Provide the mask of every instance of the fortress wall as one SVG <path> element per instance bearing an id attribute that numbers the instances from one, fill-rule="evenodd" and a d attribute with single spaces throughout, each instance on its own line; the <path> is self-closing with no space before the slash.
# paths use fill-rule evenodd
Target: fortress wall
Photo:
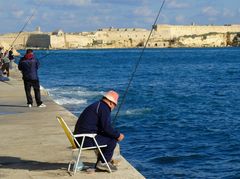
<path id="1" fill-rule="evenodd" d="M 26 42 L 28 38 L 29 34 L 28 33 L 24 33 L 20 34 L 20 35 L 16 40 L 16 38 L 18 34 L 16 33 L 10 33 L 12 34 L 8 34 L 0 35 L 0 41 L 2 41 L 10 45 L 12 45 L 12 43 L 14 47 L 17 48 L 21 48 L 26 46 Z M 14 41 L 14 44 L 13 43 Z"/>
<path id="2" fill-rule="evenodd" d="M 156 32 L 158 32 L 162 37 L 169 38 L 176 38 L 180 36 L 189 35 L 197 35 L 206 34 L 211 32 L 218 33 L 236 32 L 240 32 L 240 25 L 218 26 L 197 26 L 193 25 L 189 26 L 168 25 L 157 25 L 155 28 Z"/>
<path id="3" fill-rule="evenodd" d="M 57 32 L 53 35 L 49 33 L 35 32 L 24 32 L 20 34 L 13 46 L 18 49 L 27 47 L 53 48 L 60 49 L 65 48 L 98 47 L 109 48 L 121 48 L 142 46 L 145 44 L 150 32 L 149 30 L 137 28 L 121 28 L 117 29 L 113 28 L 106 29 L 101 29 L 95 32 L 68 33 L 60 32 L 62 33 Z M 212 44 L 218 46 L 224 44 L 231 45 L 231 41 L 235 38 L 236 32 L 240 32 L 240 25 L 216 26 L 201 26 L 191 25 L 187 26 L 173 25 L 156 25 L 153 32 L 149 42 L 146 46 L 153 47 L 160 47 L 177 46 L 177 42 L 179 37 L 184 37 L 180 39 L 181 43 L 186 45 L 184 46 L 192 46 L 187 44 L 188 43 L 194 46 L 200 46 L 208 44 Z M 8 33 L 10 34 L 0 35 L 0 42 L 4 42 L 10 44 L 16 39 L 18 33 Z M 218 36 L 212 36 L 212 35 L 222 34 L 225 37 L 219 36 L 220 39 L 217 39 Z M 216 41 L 215 44 L 211 41 Z"/>
<path id="4" fill-rule="evenodd" d="M 92 38 L 87 36 L 77 35 L 66 34 L 66 37 L 65 37 L 67 45 L 69 48 L 77 48 L 90 46 L 93 42 L 93 39 Z"/>
<path id="5" fill-rule="evenodd" d="M 144 32 L 146 31 L 122 31 L 123 32 L 119 32 L 111 33 L 109 34 L 110 38 L 113 38 L 119 40 L 123 39 L 127 39 L 140 40 L 147 39 L 149 33 L 148 31 Z"/>
<path id="6" fill-rule="evenodd" d="M 27 40 L 26 45 L 28 47 L 30 47 L 49 48 L 50 44 L 50 36 L 47 34 L 33 34 L 29 35 L 29 36 Z"/>
<path id="7" fill-rule="evenodd" d="M 116 40 L 127 39 L 131 38 L 134 39 L 140 39 L 147 38 L 147 36 L 149 33 L 149 31 L 97 31 L 95 35 L 96 37 L 96 39 L 103 38 L 108 38 Z"/>
<path id="8" fill-rule="evenodd" d="M 155 35 L 156 37 L 158 34 L 159 38 L 167 39 L 171 39 L 172 38 L 171 33 L 171 29 L 169 25 L 157 25 L 154 27 L 155 31 L 153 32 Z"/>
<path id="9" fill-rule="evenodd" d="M 203 37 L 201 36 L 193 38 L 191 37 L 185 38 L 187 37 L 180 37 L 179 42 L 185 46 L 190 47 L 222 47 L 227 46 L 227 39 L 226 34 L 214 34 L 212 35 L 208 35 L 207 37 Z"/>
<path id="10" fill-rule="evenodd" d="M 102 43 L 111 44 L 113 48 L 114 47 L 119 47 L 117 48 L 126 47 L 134 47 L 138 45 L 140 43 L 146 41 L 147 37 L 148 37 L 149 31 L 145 30 L 139 30 L 141 31 L 136 30 L 132 31 L 134 30 L 127 31 L 123 30 L 125 31 L 97 31 L 95 35 L 95 39 L 100 42 L 101 39 L 102 41 Z"/>
<path id="11" fill-rule="evenodd" d="M 127 32 L 131 32 L 134 31 L 132 32 L 137 31 L 148 31 L 146 29 L 140 28 L 101 28 L 103 29 L 98 29 L 98 31 L 111 32 L 125 32 L 123 31 Z"/>
<path id="12" fill-rule="evenodd" d="M 170 43 L 167 41 L 150 41 L 147 45 L 147 47 L 155 48 L 153 47 L 157 48 L 161 47 L 159 48 L 165 48 L 170 46 Z"/>
<path id="13" fill-rule="evenodd" d="M 61 48 L 59 49 L 64 48 L 66 47 L 65 40 L 64 36 L 50 35 L 50 47 L 53 48 Z"/>

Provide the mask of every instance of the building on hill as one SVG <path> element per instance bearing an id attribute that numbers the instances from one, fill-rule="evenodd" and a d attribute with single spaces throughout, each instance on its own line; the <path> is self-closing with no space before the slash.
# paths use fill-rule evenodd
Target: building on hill
<path id="1" fill-rule="evenodd" d="M 53 30 L 52 35 L 63 36 L 64 35 L 64 31 L 60 29 L 58 29 L 54 31 Z"/>

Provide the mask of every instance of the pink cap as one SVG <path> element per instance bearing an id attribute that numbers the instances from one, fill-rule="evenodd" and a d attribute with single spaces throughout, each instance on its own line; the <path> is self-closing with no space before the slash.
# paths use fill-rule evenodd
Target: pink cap
<path id="1" fill-rule="evenodd" d="M 117 105 L 119 96 L 118 93 L 112 90 L 108 91 L 108 92 L 104 94 L 104 97 L 111 101 L 112 102 L 116 104 L 114 105 Z"/>

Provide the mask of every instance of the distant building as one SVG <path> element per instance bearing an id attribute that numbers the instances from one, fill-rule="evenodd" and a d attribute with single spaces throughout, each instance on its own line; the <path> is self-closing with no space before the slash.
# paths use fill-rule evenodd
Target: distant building
<path id="1" fill-rule="evenodd" d="M 37 26 L 35 30 L 37 32 L 41 32 L 41 30 L 40 26 Z"/>
<path id="2" fill-rule="evenodd" d="M 54 31 L 53 30 L 52 35 L 55 35 L 60 36 L 64 35 L 64 34 L 63 30 L 59 29 L 58 29 Z"/>
<path id="3" fill-rule="evenodd" d="M 111 27 L 107 28 L 102 28 L 92 32 L 64 33 L 62 29 L 58 29 L 50 33 L 42 32 L 39 26 L 34 32 L 23 32 L 14 45 L 15 48 L 21 49 L 29 47 L 38 48 L 66 49 L 73 48 L 130 48 L 143 47 L 145 44 L 147 47 L 156 48 L 181 47 L 216 47 L 235 46 L 239 46 L 240 30 L 240 24 L 228 24 L 220 26 L 206 25 L 197 25 L 193 22 L 192 25 L 180 25 L 158 24 L 153 27 L 153 31 L 149 38 L 150 31 L 150 30 L 139 28 L 115 28 Z M 16 37 L 15 32 L 10 34 L 6 34 L 0 35 L 0 41 L 11 44 Z M 148 43 L 146 44 L 148 37 L 149 37 Z"/>

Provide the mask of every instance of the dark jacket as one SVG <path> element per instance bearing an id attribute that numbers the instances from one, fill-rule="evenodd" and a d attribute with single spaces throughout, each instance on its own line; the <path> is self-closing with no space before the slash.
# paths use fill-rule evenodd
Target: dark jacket
<path id="1" fill-rule="evenodd" d="M 103 101 L 102 100 L 94 103 L 87 107 L 81 114 L 77 122 L 75 127 L 74 134 L 90 133 L 94 133 L 116 139 L 120 136 L 120 133 L 112 127 L 111 122 L 111 110 L 107 104 Z"/>
<path id="2" fill-rule="evenodd" d="M 9 60 L 13 60 L 14 58 L 12 49 L 11 51 L 10 49 L 9 54 L 8 56 Z"/>
<path id="3" fill-rule="evenodd" d="M 39 80 L 37 71 L 39 67 L 39 61 L 35 58 L 33 54 L 28 54 L 26 55 L 20 59 L 18 66 L 18 69 L 22 72 L 23 76 L 23 80 Z"/>

